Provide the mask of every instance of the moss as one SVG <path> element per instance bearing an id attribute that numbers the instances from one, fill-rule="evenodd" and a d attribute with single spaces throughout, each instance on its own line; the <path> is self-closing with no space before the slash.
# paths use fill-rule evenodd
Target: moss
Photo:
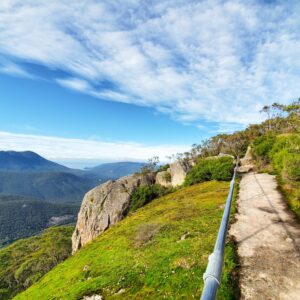
<path id="1" fill-rule="evenodd" d="M 154 200 L 128 217 L 109 229 L 93 241 L 81 249 L 73 256 L 57 266 L 39 281 L 24 292 L 18 295 L 15 299 L 82 299 L 84 295 L 100 294 L 106 299 L 188 299 L 199 298 L 203 287 L 202 277 L 206 267 L 208 256 L 212 251 L 223 211 L 221 207 L 225 202 L 228 191 L 229 183 L 212 181 L 191 186 Z M 233 269 L 236 265 L 233 255 L 234 250 L 232 244 L 228 242 L 226 249 L 222 288 L 218 295 L 218 299 L 229 299 L 234 293 L 231 275 Z M 118 294 L 120 290 L 124 291 Z"/>

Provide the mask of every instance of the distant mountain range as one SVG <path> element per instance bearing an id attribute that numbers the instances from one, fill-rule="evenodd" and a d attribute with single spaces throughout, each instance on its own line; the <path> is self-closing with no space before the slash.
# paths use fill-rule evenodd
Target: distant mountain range
<path id="1" fill-rule="evenodd" d="M 32 235 L 40 231 L 49 226 L 65 223 L 75 222 L 78 211 L 83 197 L 86 192 L 105 181 L 118 178 L 139 171 L 144 164 L 132 162 L 108 163 L 84 170 L 72 169 L 48 160 L 44 158 L 36 153 L 29 151 L 22 152 L 10 151 L 0 151 L 0 247 L 16 239 Z"/>
<path id="2" fill-rule="evenodd" d="M 135 173 L 141 170 L 142 167 L 145 166 L 145 163 L 133 162 L 118 162 L 114 163 L 105 163 L 95 167 L 86 170 L 86 174 L 90 175 L 94 175 L 102 179 L 117 179 L 124 176 Z"/>
<path id="3" fill-rule="evenodd" d="M 28 151 L 21 152 L 11 151 L 0 151 L 0 171 L 42 171 L 44 172 L 49 171 L 64 172 L 68 172 L 72 170 L 62 165 L 53 162 L 46 159 L 34 152 Z"/>
<path id="4" fill-rule="evenodd" d="M 50 161 L 35 153 L 30 151 L 21 152 L 11 151 L 0 151 L 0 195 L 13 195 L 31 197 L 37 199 L 55 202 L 81 202 L 84 194 L 89 190 L 100 183 L 111 179 L 115 179 L 139 171 L 144 164 L 140 163 L 131 162 L 109 163 L 101 165 L 85 170 L 72 169 Z"/>

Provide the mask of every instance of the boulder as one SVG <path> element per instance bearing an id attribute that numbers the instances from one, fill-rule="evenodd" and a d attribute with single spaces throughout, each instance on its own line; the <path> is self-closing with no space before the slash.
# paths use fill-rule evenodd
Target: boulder
<path id="1" fill-rule="evenodd" d="M 240 158 L 240 162 L 241 166 L 237 169 L 239 173 L 247 173 L 254 170 L 254 166 L 253 162 L 252 155 L 251 147 L 249 145 L 248 147 L 245 155 L 241 160 Z"/>
<path id="2" fill-rule="evenodd" d="M 187 162 L 177 161 L 171 164 L 170 165 L 171 183 L 171 185 L 174 187 L 183 184 L 183 183 L 188 172 L 191 168 L 191 164 Z"/>
<path id="3" fill-rule="evenodd" d="M 234 159 L 234 156 L 229 154 L 223 153 L 219 153 L 217 157 L 219 158 L 222 157 L 229 157 L 233 159 Z"/>
<path id="4" fill-rule="evenodd" d="M 123 177 L 115 181 L 108 181 L 96 187 L 87 193 L 84 197 L 78 216 L 76 227 L 72 237 L 72 249 L 73 253 L 82 247 L 82 246 L 98 236 L 112 225 L 123 219 L 127 214 L 130 202 L 131 195 L 138 186 L 150 184 L 154 182 L 154 174 L 150 173 L 145 175 L 137 174 Z"/>
<path id="5" fill-rule="evenodd" d="M 162 185 L 162 186 L 166 187 L 170 187 L 171 185 L 171 176 L 170 172 L 166 171 L 161 171 L 156 174 L 156 178 L 155 180 L 156 184 Z M 170 180 L 167 179 L 169 178 Z"/>

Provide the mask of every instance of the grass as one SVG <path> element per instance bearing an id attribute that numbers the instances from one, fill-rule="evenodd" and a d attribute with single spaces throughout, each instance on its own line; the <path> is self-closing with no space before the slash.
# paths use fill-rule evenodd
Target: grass
<path id="1" fill-rule="evenodd" d="M 38 280 L 56 265 L 68 257 L 71 253 L 71 243 L 70 239 L 74 228 L 73 226 L 64 226 L 60 227 L 53 227 L 46 230 L 41 235 L 19 240 L 0 250 L 0 299 L 11 299 L 14 295 L 28 287 Z"/>
<path id="2" fill-rule="evenodd" d="M 207 265 L 208 255 L 212 252 L 223 211 L 223 206 L 225 202 L 229 186 L 229 182 L 221 182 L 211 181 L 188 187 L 154 200 L 105 232 L 93 241 L 81 249 L 73 256 L 57 266 L 40 280 L 26 291 L 16 296 L 15 299 L 38 299 L 42 300 L 59 299 L 81 299 L 87 295 L 100 294 L 106 299 L 199 299 L 203 286 L 202 276 Z M 231 273 L 237 266 L 233 242 L 229 242 L 226 247 L 225 254 L 225 266 L 222 277 L 222 284 L 217 299 L 235 299 L 236 290 Z"/>

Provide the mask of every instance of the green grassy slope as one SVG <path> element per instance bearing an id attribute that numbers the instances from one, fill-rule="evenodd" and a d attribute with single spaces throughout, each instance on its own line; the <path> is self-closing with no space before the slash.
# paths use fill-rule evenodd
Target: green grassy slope
<path id="1" fill-rule="evenodd" d="M 56 265 L 68 257 L 71 253 L 71 237 L 74 227 L 68 226 L 61 227 L 54 227 L 46 230 L 42 235 L 20 240 L 0 250 L 0 300 L 10 299 L 16 294 L 40 279 L 43 275 Z"/>
<path id="2" fill-rule="evenodd" d="M 212 181 L 191 186 L 155 200 L 117 224 L 80 250 L 76 254 L 57 266 L 40 280 L 26 291 L 16 296 L 15 299 L 38 299 L 42 300 L 59 299 L 82 299 L 84 295 L 100 294 L 105 299 L 188 299 L 199 298 L 203 286 L 202 277 L 206 267 L 209 253 L 212 251 L 222 214 L 224 204 L 228 191 L 229 183 Z M 235 266 L 233 246 L 229 243 L 226 248 L 225 268 L 218 299 L 234 299 L 233 283 L 231 282 L 230 273 Z"/>

